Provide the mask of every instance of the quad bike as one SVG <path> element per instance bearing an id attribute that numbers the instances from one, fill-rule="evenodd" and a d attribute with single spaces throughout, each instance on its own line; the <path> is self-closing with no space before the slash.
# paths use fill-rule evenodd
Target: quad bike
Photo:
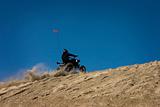
<path id="1" fill-rule="evenodd" d="M 80 70 L 78 71 L 86 73 L 86 67 L 84 65 L 80 65 L 80 60 L 76 58 L 72 58 L 72 60 L 71 58 L 67 64 L 60 63 L 58 62 L 56 63 L 60 66 L 58 66 L 57 70 L 61 70 L 69 72 L 73 70 Z"/>

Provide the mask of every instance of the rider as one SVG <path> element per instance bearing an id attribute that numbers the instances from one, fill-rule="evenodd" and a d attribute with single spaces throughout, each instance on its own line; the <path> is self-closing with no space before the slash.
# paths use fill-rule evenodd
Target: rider
<path id="1" fill-rule="evenodd" d="M 71 62 L 70 57 L 76 57 L 78 56 L 70 53 L 69 53 L 67 49 L 65 49 L 63 50 L 62 59 L 63 63 L 66 64 L 70 62 L 70 60 Z"/>

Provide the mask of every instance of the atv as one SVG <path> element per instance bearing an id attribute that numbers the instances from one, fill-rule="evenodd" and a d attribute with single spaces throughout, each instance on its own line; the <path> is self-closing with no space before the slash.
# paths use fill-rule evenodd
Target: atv
<path id="1" fill-rule="evenodd" d="M 59 65 L 57 69 L 58 70 L 60 70 L 68 72 L 75 70 L 77 70 L 81 72 L 86 73 L 86 67 L 84 65 L 80 65 L 80 60 L 76 58 L 71 58 L 67 64 L 57 62 L 57 65 Z"/>

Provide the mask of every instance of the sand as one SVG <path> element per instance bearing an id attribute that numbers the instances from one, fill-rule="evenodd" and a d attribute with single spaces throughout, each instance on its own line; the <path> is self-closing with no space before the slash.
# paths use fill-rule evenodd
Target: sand
<path id="1" fill-rule="evenodd" d="M 43 78 L 36 79 L 30 80 L 24 80 L 10 81 L 6 83 L 2 82 L 0 84 L 0 107 L 160 107 L 160 62 L 158 61 L 142 64 L 138 64 L 127 66 L 121 67 L 114 69 L 109 69 L 101 71 L 97 71 L 88 73 L 83 73 L 71 74 L 64 76 L 60 76 L 56 77 L 51 73 Z"/>

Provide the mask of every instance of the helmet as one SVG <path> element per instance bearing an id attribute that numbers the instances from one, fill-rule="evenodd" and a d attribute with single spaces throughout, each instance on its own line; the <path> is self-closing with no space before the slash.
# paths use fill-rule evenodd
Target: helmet
<path id="1" fill-rule="evenodd" d="M 68 50 L 67 49 L 63 49 L 63 53 L 68 52 Z"/>

